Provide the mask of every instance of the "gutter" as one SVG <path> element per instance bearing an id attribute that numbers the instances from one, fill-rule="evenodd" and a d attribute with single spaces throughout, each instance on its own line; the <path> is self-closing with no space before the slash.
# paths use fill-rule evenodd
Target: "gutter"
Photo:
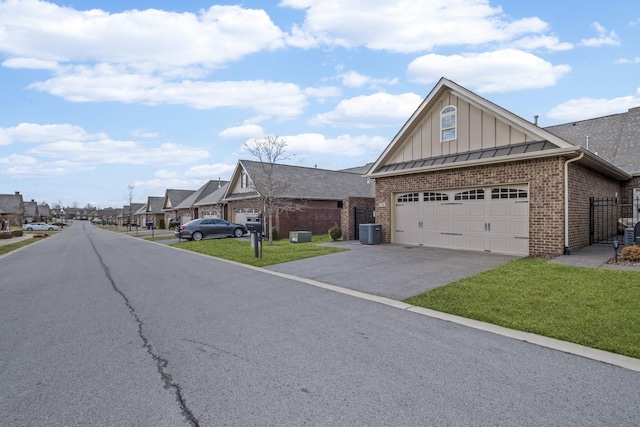
<path id="1" fill-rule="evenodd" d="M 567 160 L 564 164 L 564 235 L 564 255 L 570 255 L 569 244 L 569 219 L 568 215 L 569 211 L 569 199 L 568 176 L 568 164 L 579 160 L 584 157 L 584 152 L 581 152 L 579 156 L 572 159 Z"/>

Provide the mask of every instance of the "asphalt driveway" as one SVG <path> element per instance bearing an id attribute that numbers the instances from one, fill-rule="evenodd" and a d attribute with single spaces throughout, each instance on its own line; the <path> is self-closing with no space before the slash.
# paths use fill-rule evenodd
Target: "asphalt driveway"
<path id="1" fill-rule="evenodd" d="M 343 247 L 348 251 L 270 266 L 265 269 L 289 274 L 392 299 L 402 300 L 440 286 L 495 267 L 518 257 L 480 252 L 451 250 L 445 249 L 387 244 L 373 245 L 364 245 L 356 241 L 338 241 L 328 245 Z"/>

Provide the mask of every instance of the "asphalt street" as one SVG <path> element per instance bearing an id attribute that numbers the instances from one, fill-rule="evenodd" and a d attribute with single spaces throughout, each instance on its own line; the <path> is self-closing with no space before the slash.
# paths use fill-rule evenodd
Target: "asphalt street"
<path id="1" fill-rule="evenodd" d="M 100 426 L 334 425 L 365 426 L 447 425 L 462 426 L 507 425 L 530 426 L 638 425 L 640 418 L 640 373 L 347 295 L 272 274 L 103 230 L 81 221 L 69 229 L 0 258 L 0 425 L 15 426 L 87 425 Z"/>

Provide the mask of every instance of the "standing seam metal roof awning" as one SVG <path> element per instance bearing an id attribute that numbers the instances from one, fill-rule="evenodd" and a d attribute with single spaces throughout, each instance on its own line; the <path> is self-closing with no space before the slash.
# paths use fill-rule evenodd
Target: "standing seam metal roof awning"
<path id="1" fill-rule="evenodd" d="M 404 162 L 381 166 L 375 173 L 381 173 L 388 172 L 446 164 L 452 164 L 460 162 L 507 156 L 541 151 L 558 148 L 557 146 L 547 141 L 533 141 L 524 143 L 501 147 L 478 150 L 435 157 Z"/>

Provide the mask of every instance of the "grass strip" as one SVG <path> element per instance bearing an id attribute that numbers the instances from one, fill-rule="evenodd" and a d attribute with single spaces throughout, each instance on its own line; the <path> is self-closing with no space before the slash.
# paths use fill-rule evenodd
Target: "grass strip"
<path id="1" fill-rule="evenodd" d="M 410 304 L 503 326 L 509 328 L 533 333 L 633 357 L 640 358 L 640 272 L 576 267 L 549 263 L 543 259 L 519 259 L 488 271 L 461 280 L 405 300 Z"/>
<path id="2" fill-rule="evenodd" d="M 36 242 L 40 240 L 36 238 L 32 238 L 30 239 L 22 240 L 18 242 L 12 243 L 5 245 L 0 245 L 0 256 L 4 255 L 15 250 L 28 245 Z"/>
<path id="3" fill-rule="evenodd" d="M 312 242 L 304 243 L 291 243 L 287 240 L 274 241 L 271 247 L 265 239 L 262 248 L 262 257 L 257 259 L 249 241 L 229 238 L 182 242 L 171 244 L 171 246 L 241 263 L 260 267 L 319 256 L 343 251 L 347 249 L 318 245 L 331 241 L 328 235 L 312 236 Z"/>

